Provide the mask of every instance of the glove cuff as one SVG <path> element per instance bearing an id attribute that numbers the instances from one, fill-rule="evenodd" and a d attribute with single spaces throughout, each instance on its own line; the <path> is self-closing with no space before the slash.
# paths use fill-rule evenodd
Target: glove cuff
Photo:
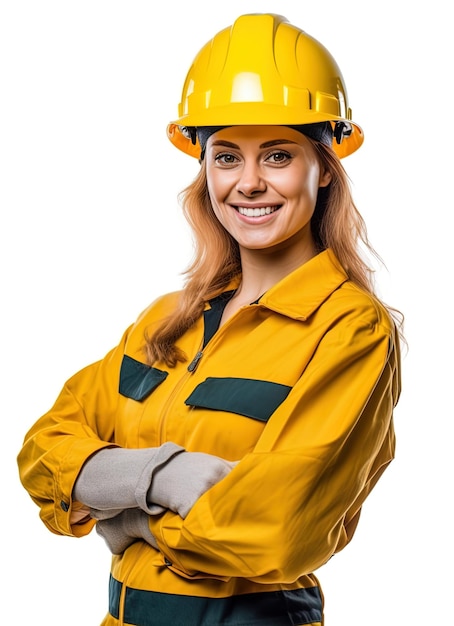
<path id="1" fill-rule="evenodd" d="M 148 448 L 132 449 L 116 447 L 103 449 L 91 457 L 84 465 L 76 481 L 73 492 L 75 499 L 91 509 L 105 511 L 140 507 L 148 513 L 157 512 L 149 510 L 146 500 L 146 495 L 151 483 L 153 472 L 164 464 L 171 458 L 185 449 L 171 442 L 168 442 L 157 448 Z"/>
<path id="2" fill-rule="evenodd" d="M 135 498 L 138 506 L 149 515 L 156 515 L 162 513 L 165 509 L 165 507 L 149 502 L 147 498 L 153 479 L 154 474 L 169 461 L 180 453 L 185 452 L 184 448 L 172 442 L 167 442 L 162 445 L 156 450 L 156 454 L 145 467 L 139 478 L 135 491 Z"/>

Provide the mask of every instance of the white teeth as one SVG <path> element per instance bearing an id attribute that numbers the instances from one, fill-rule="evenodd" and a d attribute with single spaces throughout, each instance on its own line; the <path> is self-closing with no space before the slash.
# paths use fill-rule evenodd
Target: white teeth
<path id="1" fill-rule="evenodd" d="M 255 208 L 238 207 L 238 212 L 242 215 L 249 217 L 258 217 L 270 214 L 277 210 L 277 207 L 267 206 L 269 207 Z"/>

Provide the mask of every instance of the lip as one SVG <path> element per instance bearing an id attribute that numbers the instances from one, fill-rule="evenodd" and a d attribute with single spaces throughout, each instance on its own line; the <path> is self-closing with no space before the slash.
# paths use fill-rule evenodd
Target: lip
<path id="1" fill-rule="evenodd" d="M 230 205 L 235 209 L 238 209 L 238 207 L 250 208 L 251 209 L 259 208 L 274 207 L 280 208 L 282 206 L 282 202 L 256 202 L 254 203 L 241 201 L 235 203 L 230 201 Z"/>

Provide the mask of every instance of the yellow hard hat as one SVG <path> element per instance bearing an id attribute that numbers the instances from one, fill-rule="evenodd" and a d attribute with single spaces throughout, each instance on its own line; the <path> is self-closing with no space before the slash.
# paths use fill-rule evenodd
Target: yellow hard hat
<path id="1" fill-rule="evenodd" d="M 321 43 L 290 23 L 285 17 L 274 14 L 247 14 L 239 17 L 232 26 L 222 30 L 200 50 L 187 74 L 178 111 L 179 118 L 168 124 L 167 134 L 173 144 L 187 154 L 200 159 L 201 147 L 191 129 L 203 126 L 265 125 L 301 125 L 331 121 L 334 135 L 332 147 L 339 157 L 347 156 L 360 147 L 364 138 L 362 129 L 351 121 L 352 115 L 343 78 L 336 61 Z"/>

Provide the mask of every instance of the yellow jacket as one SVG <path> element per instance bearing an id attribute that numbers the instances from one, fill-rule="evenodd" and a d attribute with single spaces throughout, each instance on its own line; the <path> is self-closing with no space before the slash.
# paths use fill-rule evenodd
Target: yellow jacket
<path id="1" fill-rule="evenodd" d="M 103 624 L 163 625 L 179 626 L 321 624 L 323 620 L 322 596 L 314 572 L 350 541 L 358 521 L 361 505 L 394 455 L 395 441 L 391 414 L 400 394 L 400 365 L 397 333 L 390 316 L 379 302 L 350 282 L 331 250 L 324 251 L 289 275 L 254 303 L 241 309 L 218 330 L 217 325 L 222 309 L 222 296 L 207 304 L 205 313 L 178 342 L 189 360 L 170 369 L 161 364 L 146 366 L 143 351 L 144 338 L 174 307 L 179 294 L 169 294 L 155 301 L 125 333 L 120 344 L 103 359 L 81 370 L 67 382 L 52 409 L 29 430 L 18 459 L 22 483 L 40 508 L 41 519 L 56 534 L 83 536 L 92 530 L 95 520 L 71 527 L 72 490 L 81 467 L 92 453 L 112 443 L 127 448 L 155 447 L 171 440 L 188 450 L 210 453 L 238 463 L 229 475 L 200 498 L 184 520 L 170 511 L 150 518 L 150 528 L 159 543 L 159 552 L 140 540 L 112 560 L 109 613 Z"/>

